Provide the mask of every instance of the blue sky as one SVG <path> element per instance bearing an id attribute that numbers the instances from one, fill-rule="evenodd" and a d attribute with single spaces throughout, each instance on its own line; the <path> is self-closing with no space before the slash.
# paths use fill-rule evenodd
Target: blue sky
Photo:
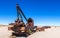
<path id="1" fill-rule="evenodd" d="M 35 25 L 45 25 L 56 26 L 60 26 L 60 0 L 0 0 L 0 24 L 8 24 L 15 21 L 16 17 L 16 12 L 17 14 L 16 7 L 16 3 L 18 3 L 24 13 L 27 18 L 31 17 L 32 19 L 33 17 Z"/>

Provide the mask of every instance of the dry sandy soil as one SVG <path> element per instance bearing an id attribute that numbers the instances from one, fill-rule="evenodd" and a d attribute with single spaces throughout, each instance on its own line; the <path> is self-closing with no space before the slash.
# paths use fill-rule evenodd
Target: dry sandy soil
<path id="1" fill-rule="evenodd" d="M 60 38 L 60 27 L 52 27 L 49 29 L 45 29 L 45 31 L 43 32 L 37 32 L 29 36 L 28 38 Z"/>
<path id="2" fill-rule="evenodd" d="M 60 27 L 55 27 L 53 26 L 49 29 L 45 29 L 44 33 L 43 31 L 39 32 L 37 32 L 33 34 L 26 38 L 60 38 Z M 10 38 L 10 37 L 12 33 L 12 31 L 8 31 L 8 26 L 1 26 L 0 29 L 0 38 Z"/>
<path id="3" fill-rule="evenodd" d="M 12 32 L 13 31 L 8 31 L 8 27 L 7 26 L 3 26 L 1 27 L 0 28 L 0 38 L 9 38 Z"/>

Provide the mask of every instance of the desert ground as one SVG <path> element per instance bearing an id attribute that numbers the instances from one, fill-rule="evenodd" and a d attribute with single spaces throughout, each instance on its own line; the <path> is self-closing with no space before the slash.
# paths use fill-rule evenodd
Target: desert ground
<path id="1" fill-rule="evenodd" d="M 45 29 L 44 33 L 43 31 L 39 32 L 37 32 L 29 36 L 28 38 L 60 38 L 60 27 L 52 27 L 49 29 Z"/>
<path id="2" fill-rule="evenodd" d="M 60 26 L 51 26 L 51 28 L 47 29 L 44 30 L 46 31 L 40 31 L 42 32 L 37 31 L 37 32 L 27 37 L 28 38 L 60 38 Z M 0 26 L 0 38 L 10 38 L 10 36 L 11 36 L 13 31 L 9 31 L 8 28 L 8 26 Z"/>

